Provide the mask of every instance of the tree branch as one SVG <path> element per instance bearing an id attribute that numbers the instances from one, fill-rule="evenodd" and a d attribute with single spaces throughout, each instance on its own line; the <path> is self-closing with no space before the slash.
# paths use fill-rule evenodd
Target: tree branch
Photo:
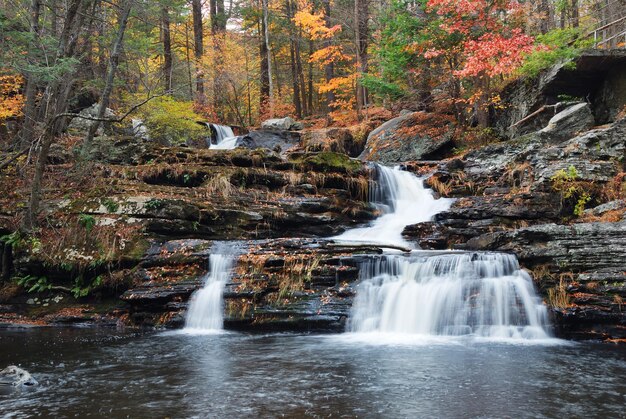
<path id="1" fill-rule="evenodd" d="M 121 122 L 125 119 L 132 113 L 136 110 L 150 101 L 156 98 L 161 97 L 166 95 L 166 93 L 152 96 L 130 108 L 125 114 L 118 118 L 98 118 L 80 114 L 74 113 L 68 113 L 68 112 L 55 115 L 52 119 L 51 122 L 63 117 L 74 117 L 88 120 L 93 121 L 108 122 L 112 122 L 117 123 Z"/>

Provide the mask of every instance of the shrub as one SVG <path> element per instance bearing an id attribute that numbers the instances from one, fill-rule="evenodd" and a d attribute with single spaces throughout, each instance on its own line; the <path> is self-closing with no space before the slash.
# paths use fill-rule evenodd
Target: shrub
<path id="1" fill-rule="evenodd" d="M 153 100 L 147 103 L 141 110 L 140 114 L 143 119 L 151 137 L 157 141 L 172 145 L 179 145 L 183 144 L 187 141 L 196 139 L 210 135 L 208 130 L 195 122 L 203 118 L 194 112 L 192 102 L 180 101 L 170 97 L 164 96 Z"/>
<path id="2" fill-rule="evenodd" d="M 566 65 L 566 68 L 575 69 L 575 64 L 572 60 L 578 57 L 583 50 L 592 46 L 593 40 L 583 38 L 583 30 L 580 28 L 567 28 L 565 29 L 557 29 L 550 31 L 546 34 L 537 36 L 536 40 L 537 44 L 546 47 L 536 49 L 528 55 L 519 71 L 521 75 L 532 77 L 536 76 L 543 70 L 559 63 L 569 61 Z"/>

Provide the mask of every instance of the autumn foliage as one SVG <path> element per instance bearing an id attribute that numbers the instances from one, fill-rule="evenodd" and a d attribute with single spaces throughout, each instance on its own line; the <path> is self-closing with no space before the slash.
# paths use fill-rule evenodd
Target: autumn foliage
<path id="1" fill-rule="evenodd" d="M 21 116 L 24 103 L 24 98 L 21 92 L 24 81 L 22 77 L 18 75 L 7 74 L 3 74 L 0 71 L 0 121 L 10 118 Z"/>

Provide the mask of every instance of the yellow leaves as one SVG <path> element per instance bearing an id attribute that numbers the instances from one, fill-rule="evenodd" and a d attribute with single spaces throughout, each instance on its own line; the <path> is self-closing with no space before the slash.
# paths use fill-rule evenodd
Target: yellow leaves
<path id="1" fill-rule="evenodd" d="M 320 64 L 322 67 L 328 64 L 340 61 L 348 60 L 351 58 L 344 54 L 341 46 L 332 45 L 314 52 L 309 59 L 310 62 L 314 62 Z"/>
<path id="2" fill-rule="evenodd" d="M 18 75 L 0 75 L 0 121 L 9 118 L 21 116 L 24 103 L 24 97 L 21 93 L 21 89 L 24 82 L 23 78 Z"/>
<path id="3" fill-rule="evenodd" d="M 326 26 L 324 12 L 314 13 L 309 8 L 297 12 L 292 20 L 311 40 L 329 39 L 339 33 L 342 29 L 341 25 L 336 25 L 330 28 Z"/>
<path id="4" fill-rule="evenodd" d="M 346 90 L 352 91 L 354 89 L 357 76 L 356 74 L 352 74 L 345 77 L 336 77 L 327 82 L 319 87 L 319 93 L 325 93 L 333 91 Z"/>

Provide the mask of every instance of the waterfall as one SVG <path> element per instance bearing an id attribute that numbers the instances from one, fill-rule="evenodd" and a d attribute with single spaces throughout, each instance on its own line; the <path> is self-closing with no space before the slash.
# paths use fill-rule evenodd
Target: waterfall
<path id="1" fill-rule="evenodd" d="M 454 336 L 465 335 L 493 338 L 537 339 L 550 337 L 547 331 L 547 310 L 535 293 L 530 276 L 520 268 L 514 255 L 491 253 L 458 253 L 436 254 L 424 252 L 409 256 L 385 255 L 363 262 L 360 281 L 347 329 L 352 332 L 372 332 Z"/>
<path id="2" fill-rule="evenodd" d="M 230 276 L 235 256 L 226 252 L 220 252 L 218 248 L 217 252 L 210 255 L 209 265 L 209 271 L 205 277 L 203 288 L 195 292 L 191 298 L 185 321 L 185 331 L 195 332 L 196 331 L 218 331 L 223 329 L 223 303 L 222 299 L 224 287 Z"/>
<path id="3" fill-rule="evenodd" d="M 444 198 L 436 200 L 431 190 L 424 187 L 423 180 L 408 171 L 376 165 L 377 179 L 370 187 L 370 201 L 379 208 L 383 215 L 375 220 L 367 227 L 352 229 L 336 237 L 336 240 L 365 242 L 379 244 L 392 244 L 407 247 L 412 247 L 402 237 L 402 231 L 408 225 L 414 224 L 431 220 L 434 215 L 449 208 L 453 200 Z"/>
<path id="4" fill-rule="evenodd" d="M 209 143 L 209 149 L 220 149 L 224 150 L 229 149 L 235 149 L 238 137 L 234 133 L 231 127 L 222 125 L 214 124 L 207 124 L 212 126 L 216 133 L 216 144 Z"/>
<path id="5" fill-rule="evenodd" d="M 368 332 L 438 336 L 454 336 L 469 335 L 477 337 L 516 339 L 540 339 L 549 337 L 546 308 L 536 294 L 530 276 L 520 268 L 515 256 L 497 253 L 425 252 L 414 251 L 409 255 L 385 254 L 361 262 L 360 278 L 353 307 L 348 322 L 348 332 Z M 377 180 L 370 191 L 371 202 L 379 207 L 383 215 L 366 227 L 349 230 L 334 239 L 411 247 L 400 235 L 407 225 L 431 220 L 437 213 L 449 209 L 452 199 L 435 199 L 432 192 L 424 187 L 423 181 L 411 173 L 376 165 Z"/>

